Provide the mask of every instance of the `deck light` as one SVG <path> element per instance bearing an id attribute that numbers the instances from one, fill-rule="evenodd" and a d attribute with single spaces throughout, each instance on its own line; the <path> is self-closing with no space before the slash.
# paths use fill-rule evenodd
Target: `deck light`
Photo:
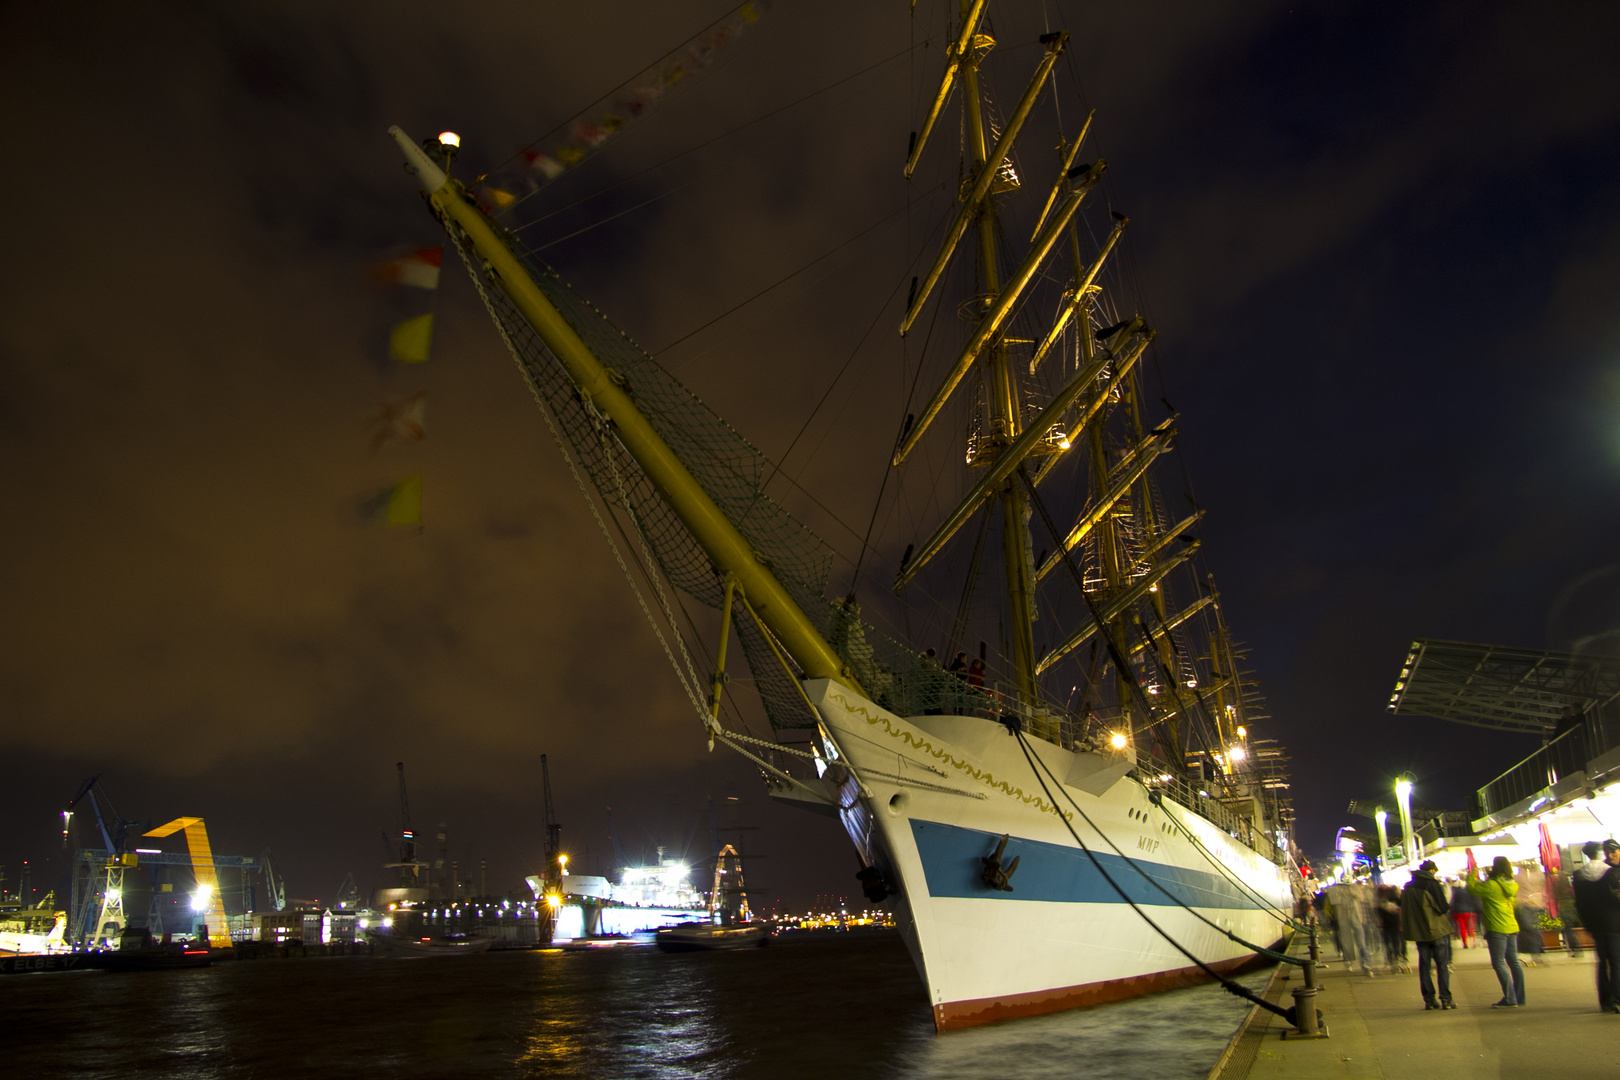
<path id="1" fill-rule="evenodd" d="M 1128 742 L 1127 736 L 1120 732 L 1116 732 L 1111 735 L 1109 742 L 1111 746 L 1117 750 L 1122 750 L 1127 746 Z"/>
<path id="2" fill-rule="evenodd" d="M 1234 746 L 1229 749 L 1227 755 L 1229 761 L 1236 762 L 1240 762 L 1246 757 L 1246 753 L 1243 747 L 1239 746 Z"/>

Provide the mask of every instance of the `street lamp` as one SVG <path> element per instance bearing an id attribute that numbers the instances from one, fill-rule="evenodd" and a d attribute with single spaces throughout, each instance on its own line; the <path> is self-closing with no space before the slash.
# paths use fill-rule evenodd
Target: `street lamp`
<path id="1" fill-rule="evenodd" d="M 1385 864 L 1389 847 L 1386 826 L 1388 815 L 1386 811 L 1381 808 L 1375 812 L 1375 818 L 1380 846 L 1379 850 L 1378 865 L 1382 871 Z"/>
<path id="2" fill-rule="evenodd" d="M 1412 782 L 1407 777 L 1402 777 L 1395 783 L 1395 790 L 1401 822 L 1403 838 L 1403 861 L 1408 864 L 1414 863 L 1413 834 L 1411 812 L 1411 802 Z"/>

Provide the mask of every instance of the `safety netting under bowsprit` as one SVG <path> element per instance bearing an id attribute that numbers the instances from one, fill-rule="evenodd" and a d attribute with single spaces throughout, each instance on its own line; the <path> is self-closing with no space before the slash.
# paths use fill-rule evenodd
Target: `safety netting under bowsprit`
<path id="1" fill-rule="evenodd" d="M 824 598 L 833 558 L 831 548 L 762 490 L 770 464 L 760 452 L 538 258 L 506 237 L 509 247 L 553 305 L 605 367 L 609 368 L 654 428 L 827 639 L 876 703 L 905 716 L 937 707 L 940 696 L 960 691 L 961 681 L 863 623 L 852 609 Z M 723 584 L 707 555 L 617 437 L 612 425 L 584 400 L 565 369 L 517 309 L 494 274 L 468 260 L 465 238 L 453 237 L 523 371 L 604 500 L 628 516 L 646 540 L 666 581 L 714 609 L 723 604 Z M 733 621 L 772 727 L 811 727 L 817 722 L 796 682 L 802 672 L 739 603 Z"/>

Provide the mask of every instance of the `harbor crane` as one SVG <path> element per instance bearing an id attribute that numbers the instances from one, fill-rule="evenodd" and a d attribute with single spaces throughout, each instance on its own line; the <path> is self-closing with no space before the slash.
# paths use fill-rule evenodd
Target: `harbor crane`
<path id="1" fill-rule="evenodd" d="M 140 825 L 137 821 L 121 819 L 96 774 L 84 782 L 63 812 L 63 845 L 68 846 L 72 819 L 81 802 L 88 800 L 100 840 L 100 847 L 80 851 L 75 859 L 71 892 L 69 938 L 72 942 L 90 942 L 117 935 L 126 922 L 123 881 L 126 866 L 134 865 L 134 856 L 125 856 L 126 838 L 129 829 Z M 106 804 L 107 816 L 102 815 L 102 803 Z"/>
<path id="2" fill-rule="evenodd" d="M 550 780 L 547 755 L 542 754 L 540 759 L 542 768 L 543 806 L 545 833 L 545 882 L 548 892 L 560 892 L 565 874 L 566 858 L 561 849 L 561 826 L 556 819 Z"/>
<path id="3" fill-rule="evenodd" d="M 277 876 L 272 865 L 270 849 L 266 848 L 260 858 L 261 868 L 272 909 L 279 912 L 285 909 L 287 900 L 284 880 Z"/>
<path id="4" fill-rule="evenodd" d="M 400 887 L 405 888 L 419 887 L 422 865 L 416 858 L 416 837 L 412 824 L 403 762 L 397 762 L 401 821 L 400 834 L 399 862 L 388 865 L 400 870 Z"/>
<path id="5" fill-rule="evenodd" d="M 606 811 L 612 855 L 614 861 L 612 869 L 615 872 L 630 865 L 621 844 L 613 814 L 612 806 L 607 806 Z"/>

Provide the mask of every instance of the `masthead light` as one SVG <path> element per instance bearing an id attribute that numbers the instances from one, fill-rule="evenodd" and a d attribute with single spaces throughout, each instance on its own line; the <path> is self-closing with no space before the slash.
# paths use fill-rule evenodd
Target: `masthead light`
<path id="1" fill-rule="evenodd" d="M 438 140 L 441 145 L 452 148 L 459 148 L 461 140 L 457 133 L 450 131 L 445 131 L 438 134 Z"/>

